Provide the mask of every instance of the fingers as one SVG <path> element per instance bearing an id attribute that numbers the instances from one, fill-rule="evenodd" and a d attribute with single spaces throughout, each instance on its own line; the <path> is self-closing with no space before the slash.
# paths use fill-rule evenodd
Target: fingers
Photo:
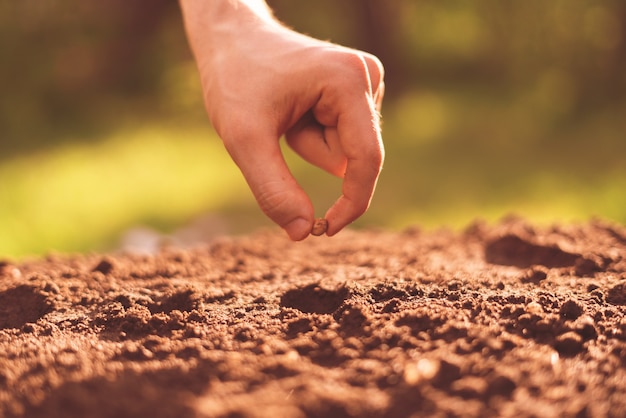
<path id="1" fill-rule="evenodd" d="M 334 75 L 339 74 L 343 75 L 332 79 L 336 84 L 330 83 L 313 109 L 302 118 L 287 132 L 286 137 L 290 146 L 306 160 L 344 179 L 342 187 L 342 195 L 326 213 L 329 226 L 327 235 L 332 236 L 363 214 L 369 206 L 382 167 L 384 152 L 380 131 L 380 110 L 384 94 L 383 69 L 378 59 L 368 54 L 357 54 L 350 52 L 341 63 L 343 72 L 333 71 Z"/>
<path id="2" fill-rule="evenodd" d="M 231 156 L 242 172 L 260 207 L 267 216 L 284 229 L 292 240 L 297 241 L 304 239 L 309 235 L 314 221 L 314 210 L 310 200 L 289 171 L 279 147 L 278 140 L 274 135 L 265 133 L 258 126 L 253 129 L 238 128 L 236 133 L 232 133 L 222 136 L 225 145 Z"/>
<path id="3" fill-rule="evenodd" d="M 384 81 L 380 81 L 379 87 L 375 95 L 374 96 L 375 103 L 376 105 L 376 109 L 380 117 L 380 113 L 382 108 L 382 103 L 384 95 L 385 89 L 385 85 Z"/>
<path id="4" fill-rule="evenodd" d="M 339 137 L 347 158 L 347 165 L 342 187 L 342 195 L 328 211 L 326 215 L 329 225 L 327 233 L 331 237 L 363 214 L 368 208 L 375 189 L 384 159 L 384 150 L 378 125 L 377 112 L 373 103 L 363 100 L 360 112 L 356 109 L 340 118 L 338 127 Z"/>
<path id="5" fill-rule="evenodd" d="M 380 108 L 384 94 L 384 68 L 381 62 L 376 56 L 366 53 L 361 53 L 367 69 L 367 73 L 370 83 L 371 93 L 377 106 L 377 109 L 380 113 Z"/>
<path id="6" fill-rule="evenodd" d="M 314 117 L 326 126 L 336 126 L 339 145 L 346 159 L 346 164 L 341 196 L 327 212 L 328 228 L 327 235 L 332 236 L 363 214 L 368 208 L 377 183 L 384 159 L 384 150 L 380 130 L 379 110 L 384 93 L 383 72 L 382 66 L 378 60 L 368 55 L 351 54 L 346 56 L 343 64 L 344 76 L 334 81 L 339 84 L 326 88 L 313 110 Z"/>
<path id="7" fill-rule="evenodd" d="M 288 130 L 285 136 L 287 142 L 294 151 L 311 164 L 315 165 L 336 176 L 343 177 L 345 173 L 347 161 L 339 140 L 338 132 L 335 127 L 324 127 L 315 120 L 311 112 L 307 112 L 292 128 Z"/>
<path id="8" fill-rule="evenodd" d="M 364 54 L 364 60 L 366 64 L 371 87 L 372 96 L 375 104 L 376 111 L 380 114 L 385 90 L 384 75 L 384 67 L 378 58 L 369 54 Z"/>

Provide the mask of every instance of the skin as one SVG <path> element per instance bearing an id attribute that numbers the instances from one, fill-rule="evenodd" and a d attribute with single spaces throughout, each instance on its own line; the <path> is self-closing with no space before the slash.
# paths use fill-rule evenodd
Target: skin
<path id="1" fill-rule="evenodd" d="M 383 67 L 377 58 L 369 54 L 312 38 L 288 29 L 275 19 L 263 0 L 180 0 L 187 34 L 199 70 L 208 116 L 230 155 L 240 169 L 263 212 L 286 231 L 292 240 L 302 240 L 310 234 L 314 220 L 314 210 L 310 199 L 298 184 L 286 165 L 278 141 L 283 135 L 291 147 L 305 160 L 343 179 L 342 194 L 325 214 L 328 224 L 327 236 L 332 236 L 363 214 L 369 206 L 384 161 L 384 150 L 380 130 L 379 111 L 384 92 Z"/>

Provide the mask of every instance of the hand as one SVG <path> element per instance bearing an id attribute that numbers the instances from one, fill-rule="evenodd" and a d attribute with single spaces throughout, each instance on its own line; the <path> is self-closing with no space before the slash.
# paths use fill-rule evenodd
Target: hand
<path id="1" fill-rule="evenodd" d="M 199 67 L 207 111 L 213 125 L 229 153 L 242 172 L 263 212 L 284 229 L 293 240 L 301 240 L 309 235 L 314 219 L 313 205 L 290 172 L 280 151 L 279 140 L 284 134 L 289 145 L 305 160 L 343 179 L 342 194 L 325 215 L 328 222 L 328 235 L 332 236 L 367 211 L 383 163 L 384 153 L 379 124 L 379 111 L 384 92 L 382 63 L 372 55 L 308 37 L 285 28 L 271 17 L 240 4 L 234 14 L 223 5 L 220 22 L 202 24 L 201 13 L 190 18 L 191 8 L 182 1 L 190 41 Z"/>

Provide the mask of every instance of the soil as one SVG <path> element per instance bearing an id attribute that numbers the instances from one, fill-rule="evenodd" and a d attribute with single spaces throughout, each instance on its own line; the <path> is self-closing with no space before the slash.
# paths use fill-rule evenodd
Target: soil
<path id="1" fill-rule="evenodd" d="M 0 261 L 0 416 L 57 417 L 438 417 L 460 416 L 477 417 L 626 417 L 626 227 L 599 220 L 578 224 L 539 226 L 511 217 L 496 225 L 475 222 L 463 231 L 346 231 L 333 238 L 310 238 L 294 245 L 277 231 L 217 239 L 207 244 L 186 249 L 165 246 L 154 254 L 53 255 L 29 262 Z"/>

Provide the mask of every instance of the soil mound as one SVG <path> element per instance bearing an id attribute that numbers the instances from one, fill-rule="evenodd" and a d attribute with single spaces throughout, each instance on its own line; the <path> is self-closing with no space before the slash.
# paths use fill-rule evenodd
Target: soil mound
<path id="1" fill-rule="evenodd" d="M 238 238 L 222 238 L 192 249 L 162 248 L 157 254 L 96 254 L 80 256 L 55 256 L 19 263 L 0 261 L 0 416 L 15 417 L 435 417 L 439 416 L 582 417 L 626 417 L 626 228 L 602 221 L 539 228 L 513 217 L 493 226 L 478 221 L 459 233 L 443 230 L 427 232 L 415 227 L 402 232 L 347 231 L 334 238 L 312 238 L 294 245 L 280 233 L 266 232 Z"/>

